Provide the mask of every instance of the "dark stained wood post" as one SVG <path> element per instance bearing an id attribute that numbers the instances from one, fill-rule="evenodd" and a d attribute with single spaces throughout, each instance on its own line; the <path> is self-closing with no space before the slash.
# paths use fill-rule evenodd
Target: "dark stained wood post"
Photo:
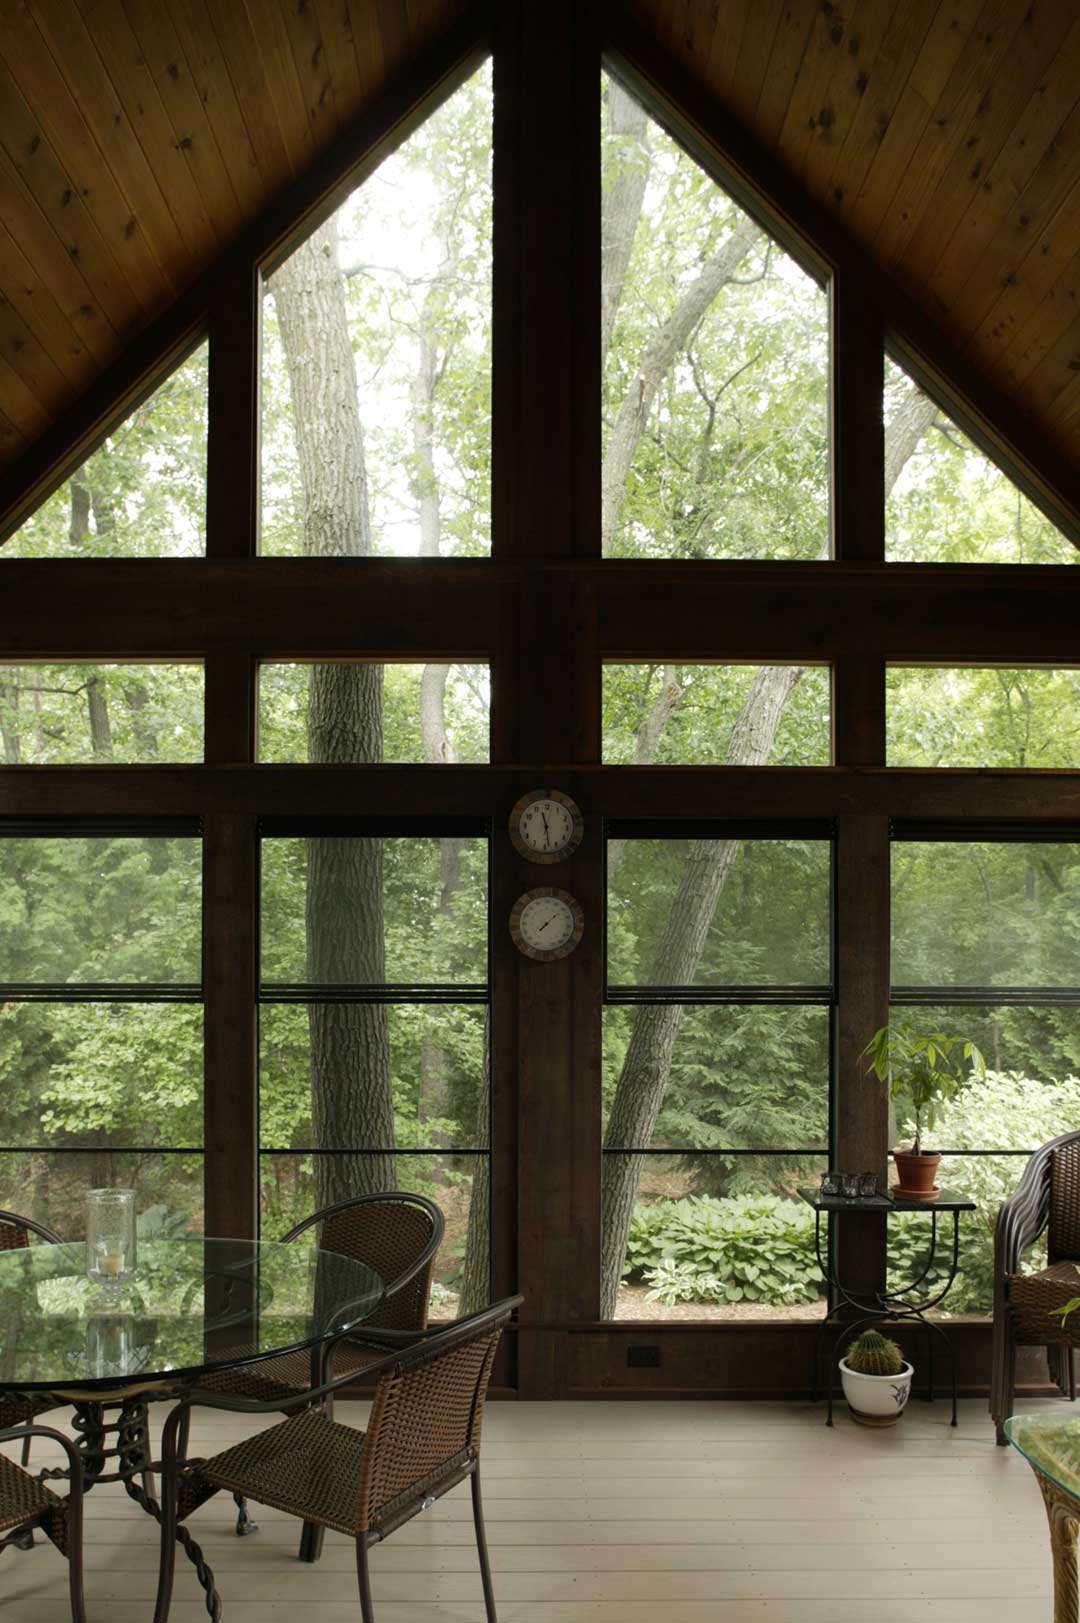
<path id="1" fill-rule="evenodd" d="M 592 600 L 557 563 L 597 553 L 599 542 L 599 54 L 589 8 L 522 5 L 500 7 L 495 66 L 496 112 L 494 378 L 494 555 L 520 563 L 520 588 L 513 623 L 500 628 L 497 681 L 502 689 L 496 745 L 525 764 L 521 789 L 549 784 L 572 792 L 572 764 L 599 759 L 599 669 Z M 495 834 L 496 976 L 517 988 L 514 998 L 496 988 L 496 1006 L 512 1018 L 516 1036 L 496 1028 L 496 1044 L 511 1042 L 516 1063 L 518 1287 L 526 1297 L 519 1340 L 519 1390 L 522 1396 L 550 1396 L 561 1390 L 564 1335 L 541 1325 L 596 1317 L 599 1299 L 599 1015 L 601 846 L 598 819 L 587 816 L 587 838 L 574 860 L 548 868 L 528 863 L 514 853 L 501 818 Z M 570 958 L 547 964 L 523 959 L 509 941 L 506 913 L 521 891 L 547 883 L 576 893 L 586 911 L 586 939 Z"/>

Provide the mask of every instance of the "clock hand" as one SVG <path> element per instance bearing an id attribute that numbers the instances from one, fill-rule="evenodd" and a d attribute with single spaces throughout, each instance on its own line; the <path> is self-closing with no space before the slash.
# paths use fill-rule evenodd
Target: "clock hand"
<path id="1" fill-rule="evenodd" d="M 541 813 L 545 834 L 545 843 L 547 848 L 550 848 L 551 841 L 550 838 L 550 833 L 545 813 Z"/>

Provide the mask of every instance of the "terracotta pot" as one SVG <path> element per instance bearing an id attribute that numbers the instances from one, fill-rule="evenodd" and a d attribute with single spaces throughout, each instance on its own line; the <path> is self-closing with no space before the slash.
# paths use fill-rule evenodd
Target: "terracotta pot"
<path id="1" fill-rule="evenodd" d="M 934 1153 L 915 1154 L 911 1152 L 894 1151 L 894 1159 L 900 1188 L 909 1197 L 931 1199 L 936 1193 L 936 1174 L 941 1158 L 940 1154 Z"/>

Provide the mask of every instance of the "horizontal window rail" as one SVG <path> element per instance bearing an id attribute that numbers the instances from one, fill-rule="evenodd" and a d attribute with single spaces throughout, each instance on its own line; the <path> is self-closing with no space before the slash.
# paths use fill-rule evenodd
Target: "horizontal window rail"
<path id="1" fill-rule="evenodd" d="M 760 985 L 700 986 L 634 985 L 612 984 L 605 990 L 604 1001 L 610 1005 L 671 1004 L 690 1006 L 776 1004 L 830 1006 L 835 1002 L 835 990 L 828 985 L 792 985 L 788 984 Z"/>
<path id="2" fill-rule="evenodd" d="M 84 983 L 0 982 L 0 1003 L 175 1003 L 198 1004 L 205 1000 L 202 983 L 162 982 Z"/>
<path id="3" fill-rule="evenodd" d="M 829 1153 L 827 1144 L 823 1142 L 816 1146 L 793 1148 L 746 1148 L 718 1147 L 700 1148 L 688 1145 L 663 1147 L 604 1146 L 603 1153 L 610 1155 L 636 1155 L 666 1157 L 695 1158 L 713 1156 L 733 1157 L 750 1156 L 821 1158 Z"/>
<path id="4" fill-rule="evenodd" d="M 1028 987 L 1006 986 L 978 986 L 956 987 L 900 985 L 890 989 L 890 1002 L 897 1006 L 940 1006 L 944 1005 L 1001 1006 L 1080 1005 L 1080 986 L 1046 986 Z"/>
<path id="5" fill-rule="evenodd" d="M 342 1147 L 318 1147 L 302 1148 L 259 1145 L 259 1154 L 287 1157 L 326 1156 L 353 1156 L 366 1155 L 383 1157 L 389 1155 L 398 1158 L 438 1157 L 444 1159 L 467 1156 L 475 1158 L 488 1158 L 492 1152 L 488 1149 L 464 1147 L 431 1146 L 427 1148 L 402 1148 L 391 1146 L 380 1148 L 364 1147 L 360 1148 Z"/>
<path id="6" fill-rule="evenodd" d="M 263 982 L 259 989 L 258 1002 L 265 1004 L 324 1004 L 347 1003 L 370 1004 L 448 1004 L 483 1005 L 491 1001 L 488 983 L 289 983 Z"/>

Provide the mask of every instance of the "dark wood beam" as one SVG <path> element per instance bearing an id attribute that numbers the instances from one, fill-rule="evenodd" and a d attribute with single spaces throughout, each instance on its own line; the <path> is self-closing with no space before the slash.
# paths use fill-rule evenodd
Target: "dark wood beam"
<path id="1" fill-rule="evenodd" d="M 249 1237 L 258 1233 L 258 1133 L 256 1004 L 258 888 L 255 822 L 249 815 L 218 811 L 204 818 L 204 917 L 203 954 L 205 1045 L 204 1072 L 205 1233 L 212 1235 Z"/>

